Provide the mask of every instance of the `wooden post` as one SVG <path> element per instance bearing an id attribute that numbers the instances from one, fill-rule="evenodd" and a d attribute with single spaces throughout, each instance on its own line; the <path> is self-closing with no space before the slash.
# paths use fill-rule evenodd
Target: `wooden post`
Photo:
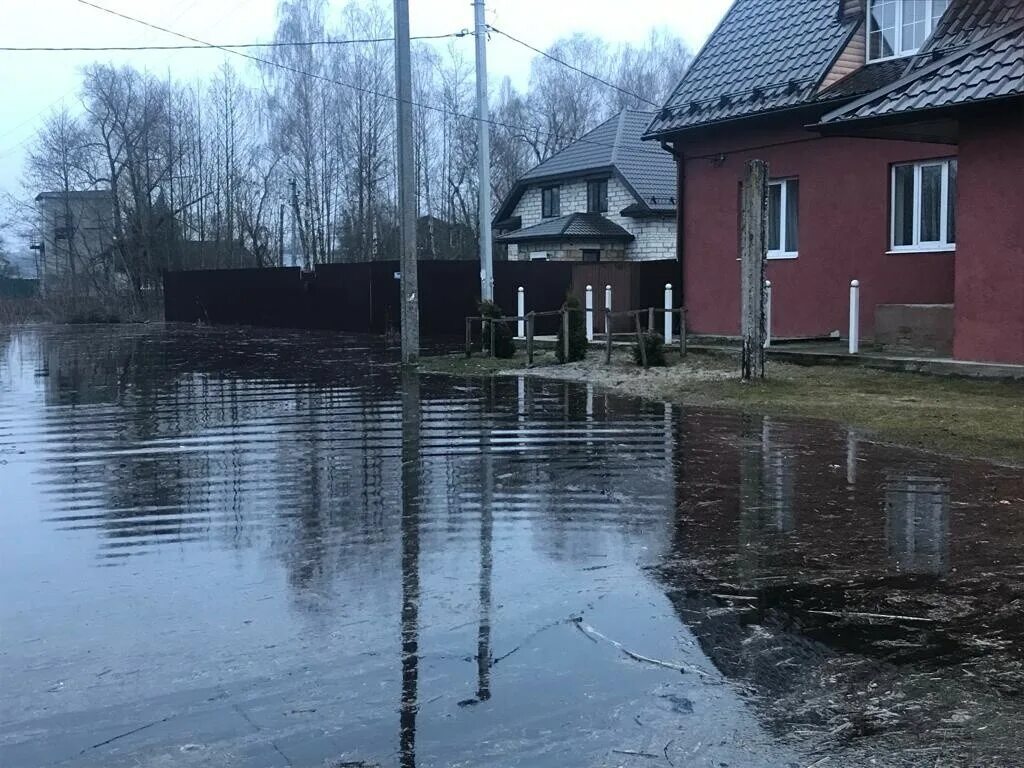
<path id="1" fill-rule="evenodd" d="M 612 358 L 612 344 L 613 336 L 611 332 L 611 326 L 612 320 L 610 308 L 606 308 L 605 313 L 606 340 L 605 361 L 610 366 Z"/>
<path id="2" fill-rule="evenodd" d="M 467 359 L 472 357 L 472 324 L 473 318 L 467 316 L 465 323 L 465 351 Z"/>
<path id="3" fill-rule="evenodd" d="M 647 352 L 643 333 L 642 331 L 639 313 L 634 313 L 635 329 L 637 338 L 637 342 L 639 346 L 642 365 L 646 370 L 648 367 Z"/>
<path id="4" fill-rule="evenodd" d="M 741 225 L 741 314 L 742 351 L 741 376 L 744 381 L 765 377 L 765 263 L 767 239 L 766 227 L 768 202 L 768 164 L 760 160 L 752 160 L 747 165 L 742 190 Z"/>
<path id="5" fill-rule="evenodd" d="M 489 351 L 491 359 L 495 357 L 495 344 L 496 326 L 496 322 L 494 318 L 489 319 Z"/>
<path id="6" fill-rule="evenodd" d="M 680 324 L 680 334 L 679 345 L 681 358 L 685 358 L 687 354 L 687 339 L 686 316 L 686 312 L 685 308 L 679 308 Z"/>
<path id="7" fill-rule="evenodd" d="M 532 367 L 534 363 L 534 347 L 535 317 L 534 312 L 531 311 L 527 316 L 527 347 L 528 365 Z"/>
<path id="8" fill-rule="evenodd" d="M 563 363 L 568 363 L 570 356 L 570 347 L 569 330 L 570 326 L 569 317 L 569 311 L 567 306 L 563 306 L 562 311 L 563 350 Z"/>
<path id="9" fill-rule="evenodd" d="M 655 333 L 655 307 L 649 307 L 648 312 L 648 323 L 647 327 L 648 333 Z"/>

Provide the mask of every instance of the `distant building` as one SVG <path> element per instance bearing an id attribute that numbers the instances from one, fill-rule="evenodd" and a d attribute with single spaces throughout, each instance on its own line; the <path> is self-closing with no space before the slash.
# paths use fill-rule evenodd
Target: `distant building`
<path id="1" fill-rule="evenodd" d="M 508 260 L 636 261 L 676 258 L 676 170 L 674 158 L 656 145 L 640 141 L 642 132 L 655 115 L 626 109 L 522 176 L 500 207 L 494 225 L 496 243 L 508 246 Z"/>
<path id="2" fill-rule="evenodd" d="M 114 222 L 113 199 L 109 190 L 86 190 L 88 191 L 44 192 L 35 197 L 39 214 L 39 272 L 45 290 L 78 289 L 88 291 L 90 282 L 88 276 L 98 262 L 108 266 L 111 260 L 102 258 L 111 252 L 114 241 Z"/>

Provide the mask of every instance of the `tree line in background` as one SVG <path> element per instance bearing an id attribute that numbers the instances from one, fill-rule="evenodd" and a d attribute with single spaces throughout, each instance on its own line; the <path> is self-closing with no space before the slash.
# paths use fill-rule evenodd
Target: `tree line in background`
<path id="1" fill-rule="evenodd" d="M 132 67 L 95 63 L 82 70 L 80 111 L 59 110 L 46 119 L 29 150 L 24 184 L 29 193 L 108 189 L 112 194 L 111 247 L 80 256 L 78 268 L 97 292 L 127 291 L 138 298 L 159 288 L 162 270 L 193 267 L 275 266 L 285 251 L 304 265 L 394 258 L 397 252 L 395 115 L 392 42 L 328 45 L 286 45 L 259 50 L 257 63 L 226 61 L 210 79 L 185 82 Z M 657 29 L 644 45 L 613 45 L 592 36 L 576 35 L 558 41 L 533 61 L 528 89 L 520 92 L 508 79 L 492 85 L 492 190 L 496 201 L 506 195 L 519 176 L 623 108 L 646 109 L 662 101 L 692 58 L 682 40 Z M 420 259 L 477 257 L 477 136 L 473 50 L 465 38 L 443 46 L 415 43 L 413 52 L 416 162 Z M 390 8 L 375 0 L 353 0 L 337 11 L 324 0 L 285 0 L 279 6 L 274 43 L 391 38 Z M 602 84 L 571 67 L 591 72 L 617 87 Z"/>

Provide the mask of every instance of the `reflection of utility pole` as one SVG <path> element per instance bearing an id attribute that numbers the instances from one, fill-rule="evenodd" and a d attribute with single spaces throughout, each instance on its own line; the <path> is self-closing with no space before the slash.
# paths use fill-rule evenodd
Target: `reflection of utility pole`
<path id="1" fill-rule="evenodd" d="M 418 706 L 418 626 L 420 591 L 419 568 L 420 543 L 419 538 L 420 455 L 420 398 L 418 374 L 415 369 L 403 368 L 402 383 L 401 514 L 401 561 L 402 583 L 401 635 L 402 678 L 400 716 L 400 768 L 415 768 L 415 753 L 416 722 Z"/>
<path id="2" fill-rule="evenodd" d="M 489 700 L 491 696 L 490 684 L 491 656 L 491 622 L 493 557 L 492 553 L 493 539 L 493 462 L 490 441 L 490 429 L 483 429 L 482 458 L 483 462 L 481 504 L 480 541 L 480 568 L 479 601 L 480 618 L 478 632 L 478 683 L 477 700 L 481 702 Z"/>

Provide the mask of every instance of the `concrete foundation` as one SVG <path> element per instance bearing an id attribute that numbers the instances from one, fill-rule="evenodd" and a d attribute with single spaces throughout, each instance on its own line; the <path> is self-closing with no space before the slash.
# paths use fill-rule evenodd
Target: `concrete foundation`
<path id="1" fill-rule="evenodd" d="M 952 357 L 953 351 L 954 327 L 955 323 L 954 304 L 890 304 L 877 306 L 875 312 L 875 345 L 882 352 L 905 354 L 921 353 L 941 357 Z"/>

